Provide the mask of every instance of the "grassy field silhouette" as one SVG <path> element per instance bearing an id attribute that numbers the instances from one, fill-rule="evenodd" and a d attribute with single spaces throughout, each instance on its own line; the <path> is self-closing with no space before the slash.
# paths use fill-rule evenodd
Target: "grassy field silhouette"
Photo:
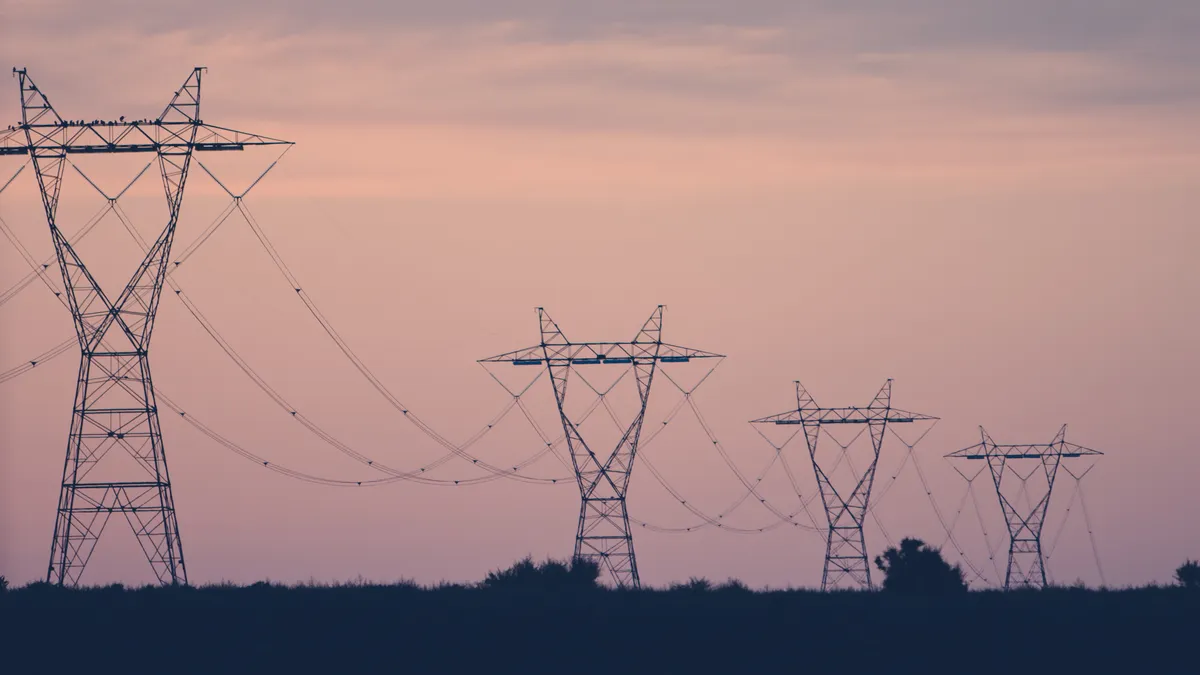
<path id="1" fill-rule="evenodd" d="M 1200 624 L 1200 591 L 1182 586 L 1111 589 L 1056 587 L 1043 590 L 950 592 L 752 590 L 739 582 L 714 583 L 698 578 L 664 588 L 620 590 L 597 585 L 598 570 L 590 565 L 526 559 L 475 584 L 347 583 L 271 584 L 125 588 L 119 585 L 70 589 L 37 583 L 0 593 L 0 610 L 11 673 L 58 672 L 77 666 L 150 663 L 167 672 L 632 672 L 680 673 L 823 672 L 955 672 L 1196 672 L 1195 636 Z"/>

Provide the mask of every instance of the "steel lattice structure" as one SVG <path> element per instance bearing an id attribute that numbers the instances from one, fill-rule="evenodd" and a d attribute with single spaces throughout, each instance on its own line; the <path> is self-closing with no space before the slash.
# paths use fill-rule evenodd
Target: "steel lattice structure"
<path id="1" fill-rule="evenodd" d="M 887 425 L 938 420 L 932 416 L 896 409 L 891 406 L 892 380 L 888 379 L 867 407 L 821 408 L 799 381 L 795 381 L 796 409 L 751 421 L 751 424 L 802 425 L 806 441 L 828 522 L 827 546 L 821 585 L 822 590 L 837 586 L 846 577 L 863 587 L 872 588 L 871 573 L 863 529 L 870 507 L 870 497 Z M 817 447 L 822 425 L 865 425 L 869 427 L 873 452 L 870 462 L 861 475 L 857 476 L 853 489 L 846 497 L 836 489 L 831 478 L 834 468 L 822 466 L 817 457 Z"/>
<path id="2" fill-rule="evenodd" d="M 697 359 L 725 358 L 721 355 L 661 342 L 663 306 L 659 305 L 631 342 L 570 342 L 543 308 L 537 308 L 541 338 L 539 345 L 480 360 L 480 363 L 511 363 L 518 366 L 546 366 L 554 390 L 556 403 L 581 495 L 581 506 L 574 553 L 575 557 L 593 560 L 609 572 L 617 586 L 638 588 L 640 584 L 626 504 L 626 496 L 656 369 L 659 363 L 682 363 Z M 635 376 L 640 407 L 633 420 L 624 431 L 615 449 L 606 456 L 598 454 L 583 438 L 576 423 L 569 418 L 565 408 L 568 380 L 572 367 L 626 365 L 631 367 Z"/>
<path id="3" fill-rule="evenodd" d="M 996 444 L 981 425 L 981 442 L 967 448 L 948 454 L 947 459 L 986 460 L 1006 523 L 1010 539 L 1008 562 L 1005 578 L 1005 589 L 1016 587 L 1045 587 L 1047 583 L 1041 537 L 1057 473 L 1064 459 L 1103 455 L 1099 451 L 1066 442 L 1064 437 L 1068 426 L 1064 425 L 1049 444 Z M 1020 481 L 1021 493 L 1027 495 L 1030 503 L 1023 509 L 1018 503 L 1019 497 L 1003 490 L 1005 473 L 1011 473 Z M 1045 492 L 1034 502 L 1027 492 L 1028 481 L 1041 468 L 1046 481 Z M 1027 474 L 1022 475 L 1014 465 L 1033 465 Z"/>
<path id="4" fill-rule="evenodd" d="M 21 123 L 0 134 L 0 155 L 28 155 L 33 166 L 82 353 L 47 577 L 51 583 L 76 585 L 112 513 L 121 513 L 131 526 L 160 584 L 187 584 L 187 575 L 148 359 L 148 350 L 193 153 L 200 151 L 237 151 L 249 146 L 286 145 L 290 142 L 206 124 L 200 114 L 202 67 L 195 68 L 158 118 L 134 121 L 64 120 L 23 68 L 13 70 L 19 82 L 22 112 Z M 57 224 L 57 215 L 64 170 L 70 154 L 108 154 L 113 153 L 156 153 L 169 213 L 166 223 L 121 293 L 113 300 L 104 292 Z M 117 480 L 88 480 L 88 475 L 115 449 L 131 456 L 130 473 Z"/>

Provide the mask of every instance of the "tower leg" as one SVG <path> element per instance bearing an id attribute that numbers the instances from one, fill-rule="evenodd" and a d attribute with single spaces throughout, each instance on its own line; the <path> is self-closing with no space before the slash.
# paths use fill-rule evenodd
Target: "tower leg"
<path id="1" fill-rule="evenodd" d="M 626 508 L 624 496 L 607 498 L 597 497 L 582 499 L 579 523 L 576 536 L 575 557 L 595 561 L 602 570 L 606 570 L 619 587 L 640 587 L 640 582 Z"/>
<path id="2" fill-rule="evenodd" d="M 69 437 L 47 578 L 50 583 L 73 586 L 77 585 L 102 533 L 113 513 L 121 513 L 130 525 L 160 584 L 187 584 L 186 570 L 162 441 L 162 436 L 145 353 L 107 353 L 85 353 L 81 365 L 71 429 Z M 103 478 L 91 474 L 113 450 L 117 456 L 106 463 L 113 466 L 120 460 L 125 466 L 120 476 L 137 480 L 111 480 L 113 471 Z"/>
<path id="3" fill-rule="evenodd" d="M 859 587 L 872 588 L 871 573 L 865 543 L 865 538 L 861 525 L 831 525 L 828 533 L 826 554 L 822 579 L 822 591 L 838 587 L 841 581 L 848 577 Z"/>
<path id="4" fill-rule="evenodd" d="M 1005 582 L 1005 588 L 1022 587 L 1044 588 L 1047 584 L 1045 569 L 1040 540 L 1031 538 L 1011 539 Z"/>

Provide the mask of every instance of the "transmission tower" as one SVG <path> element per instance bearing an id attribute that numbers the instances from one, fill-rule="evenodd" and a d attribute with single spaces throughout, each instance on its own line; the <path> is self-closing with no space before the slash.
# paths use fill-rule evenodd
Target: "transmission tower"
<path id="1" fill-rule="evenodd" d="M 1066 425 L 1064 425 L 1049 444 L 996 444 L 981 425 L 981 442 L 967 448 L 948 454 L 947 458 L 974 460 L 986 460 L 1010 536 L 1010 544 L 1004 589 L 1016 587 L 1045 587 L 1047 583 L 1041 537 L 1057 473 L 1064 459 L 1102 455 L 1102 452 L 1065 442 Z M 1044 493 L 1039 497 L 1029 492 L 1029 482 L 1040 470 L 1045 482 Z M 1012 481 L 1004 482 L 1006 474 L 1014 476 L 1021 488 L 1015 494 L 1012 490 Z M 1021 473 L 1020 467 L 1027 467 L 1026 473 Z M 1025 499 L 1024 507 L 1020 503 L 1022 495 Z"/>
<path id="2" fill-rule="evenodd" d="M 721 355 L 664 343 L 661 339 L 663 307 L 659 305 L 631 342 L 570 342 L 542 307 L 537 308 L 540 325 L 541 342 L 536 346 L 483 359 L 479 363 L 511 363 L 517 366 L 546 366 L 554 390 L 556 403 L 581 495 L 581 504 L 574 556 L 591 560 L 608 570 L 617 586 L 638 588 L 640 584 L 626 504 L 626 496 L 656 369 L 659 363 L 682 363 L 697 359 L 725 358 Z M 565 408 L 568 380 L 572 368 L 587 366 L 608 366 L 629 365 L 635 376 L 640 407 L 632 422 L 625 428 L 616 448 L 607 455 L 599 454 L 583 438 L 576 423 L 569 418 Z"/>
<path id="3" fill-rule="evenodd" d="M 938 420 L 936 417 L 891 408 L 892 379 L 888 379 L 867 407 L 820 408 L 799 381 L 794 382 L 797 409 L 751 421 L 751 424 L 802 425 L 806 441 L 828 522 L 827 546 L 821 585 L 822 591 L 836 586 L 847 577 L 861 587 L 872 588 L 871 573 L 863 529 L 864 523 L 870 510 L 870 497 L 880 454 L 888 424 L 909 423 Z M 831 477 L 837 465 L 827 466 L 818 461 L 817 446 L 823 425 L 867 425 L 870 431 L 873 452 L 870 462 L 861 474 L 855 476 L 852 490 L 844 496 L 834 485 Z M 848 447 L 842 447 L 842 453 L 848 453 Z M 838 457 L 839 464 L 845 457 Z"/>
<path id="4" fill-rule="evenodd" d="M 19 82 L 22 113 L 21 123 L 0 133 L 0 155 L 28 155 L 33 165 L 81 351 L 81 358 L 47 578 L 50 583 L 76 585 L 112 513 L 120 513 L 127 519 L 160 584 L 186 584 L 187 576 L 148 358 L 149 345 L 193 152 L 204 151 L 239 151 L 249 146 L 284 145 L 288 142 L 203 123 L 200 112 L 202 68 L 195 68 L 157 118 L 132 121 L 64 120 L 24 69 L 12 69 Z M 68 154 L 156 153 L 169 213 L 167 222 L 123 290 L 113 299 L 104 292 L 61 230 L 56 217 Z M 110 458 L 105 480 L 88 477 L 113 450 L 133 458 L 118 470 Z"/>

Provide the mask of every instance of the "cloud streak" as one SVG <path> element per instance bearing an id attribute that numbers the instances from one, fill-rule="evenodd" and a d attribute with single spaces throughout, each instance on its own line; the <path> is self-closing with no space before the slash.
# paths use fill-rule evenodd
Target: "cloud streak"
<path id="1" fill-rule="evenodd" d="M 1190 36 L 1200 30 L 1200 15 L 1191 3 L 1160 1 L 1153 11 L 1126 3 L 934 2 L 905 3 L 903 11 L 883 2 L 823 3 L 612 2 L 595 7 L 549 1 L 420 3 L 208 2 L 204 11 L 136 11 L 135 3 L 99 9 L 92 3 L 9 2 L 1 58 L 29 65 L 81 99 L 103 107 L 159 104 L 164 86 L 198 58 L 240 89 L 238 114 L 320 120 L 332 117 L 401 123 L 452 123 L 710 132 L 837 132 L 827 126 L 877 127 L 929 102 L 975 114 L 1067 114 L 1076 109 L 1195 106 L 1200 97 L 1200 75 L 1191 67 L 1200 53 Z"/>

